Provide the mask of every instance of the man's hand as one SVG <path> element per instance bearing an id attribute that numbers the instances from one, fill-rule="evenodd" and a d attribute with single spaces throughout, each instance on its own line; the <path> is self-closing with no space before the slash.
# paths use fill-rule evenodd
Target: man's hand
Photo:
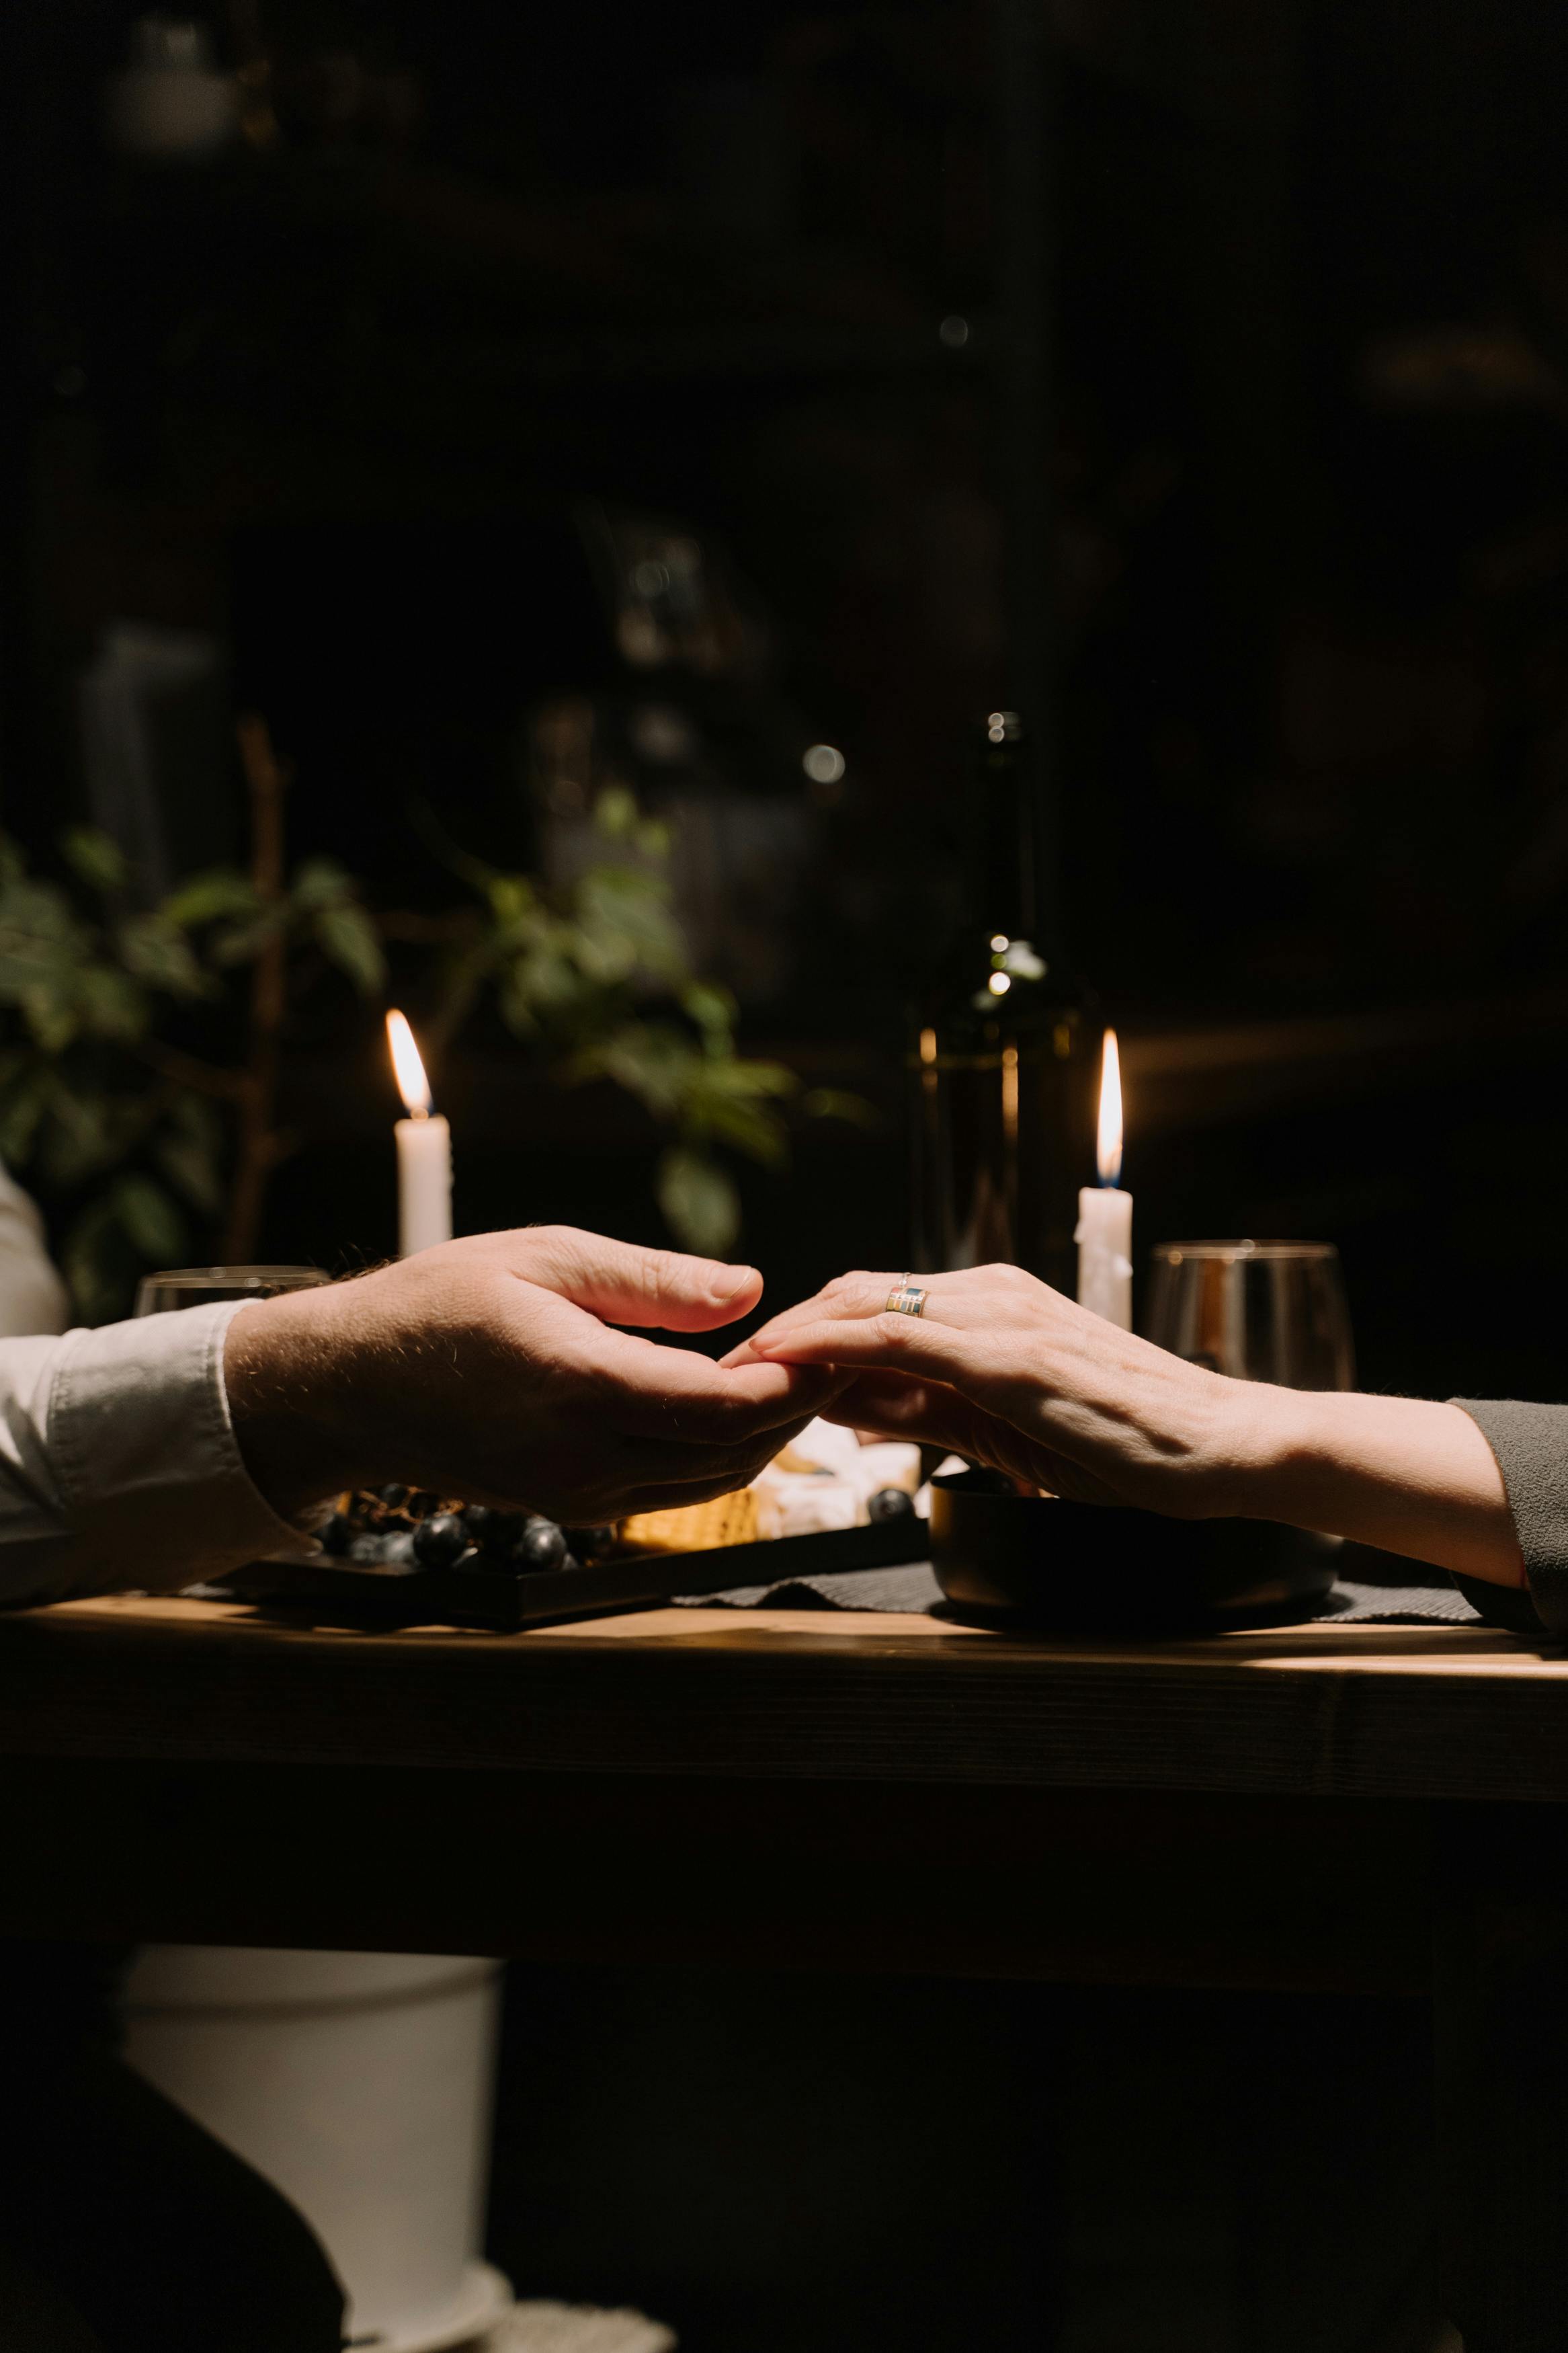
<path id="1" fill-rule="evenodd" d="M 696 1333 L 725 1325 L 752 1310 L 763 1287 L 756 1271 L 620 1243 L 567 1228 L 540 1228 L 454 1241 L 364 1276 L 249 1306 L 228 1327 L 224 1367 L 236 1433 L 252 1478 L 286 1517 L 343 1489 L 401 1481 L 475 1502 L 532 1508 L 566 1524 L 599 1524 L 633 1510 L 702 1501 L 744 1484 L 827 1402 L 848 1377 L 782 1364 L 721 1367 L 699 1353 L 664 1347 L 610 1325 L 631 1324 Z"/>

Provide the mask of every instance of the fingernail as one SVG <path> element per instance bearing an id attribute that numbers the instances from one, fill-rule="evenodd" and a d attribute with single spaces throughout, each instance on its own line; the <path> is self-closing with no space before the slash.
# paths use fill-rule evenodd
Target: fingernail
<path id="1" fill-rule="evenodd" d="M 712 1295 L 719 1301 L 729 1300 L 749 1286 L 756 1278 L 756 1270 L 748 1267 L 726 1268 L 714 1281 L 711 1286 Z"/>

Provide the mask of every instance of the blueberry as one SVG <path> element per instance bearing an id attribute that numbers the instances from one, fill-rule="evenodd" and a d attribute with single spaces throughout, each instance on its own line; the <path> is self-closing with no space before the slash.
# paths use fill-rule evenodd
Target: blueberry
<path id="1" fill-rule="evenodd" d="M 530 1572 L 559 1569 L 567 1564 L 569 1550 L 565 1535 L 558 1525 L 545 1519 L 535 1517 L 529 1520 L 519 1536 L 512 1556 L 516 1567 Z"/>
<path id="2" fill-rule="evenodd" d="M 384 1566 L 411 1567 L 416 1559 L 413 1531 L 399 1527 L 385 1534 L 381 1538 L 381 1559 Z"/>
<path id="3" fill-rule="evenodd" d="M 408 1494 L 404 1508 L 411 1517 L 416 1520 L 424 1520 L 433 1515 L 439 1508 L 440 1498 L 431 1491 L 416 1490 Z"/>
<path id="4" fill-rule="evenodd" d="M 347 1553 L 356 1533 L 353 1522 L 342 1513 L 334 1511 L 320 1530 L 320 1541 L 330 1555 L 342 1556 Z"/>
<path id="5" fill-rule="evenodd" d="M 413 1534 L 412 1544 L 414 1556 L 425 1568 L 443 1568 L 454 1566 L 468 1548 L 470 1535 L 462 1519 L 453 1514 L 437 1514 L 421 1523 Z"/>
<path id="6" fill-rule="evenodd" d="M 614 1550 L 616 1544 L 616 1529 L 612 1524 L 587 1527 L 569 1527 L 564 1532 L 571 1550 L 578 1561 L 591 1561 L 601 1557 Z"/>
<path id="7" fill-rule="evenodd" d="M 384 1539 L 379 1534 L 363 1534 L 354 1536 L 349 1546 L 347 1556 L 352 1563 L 362 1566 L 379 1565 L 384 1557 Z"/>
<path id="8" fill-rule="evenodd" d="M 377 1492 L 380 1502 L 391 1508 L 397 1508 L 403 1505 L 409 1491 L 404 1484 L 394 1482 L 384 1486 Z"/>
<path id="9" fill-rule="evenodd" d="M 889 1487 L 879 1491 L 870 1497 L 868 1507 L 868 1515 L 872 1523 L 889 1521 L 905 1516 L 913 1512 L 912 1498 L 902 1489 Z"/>

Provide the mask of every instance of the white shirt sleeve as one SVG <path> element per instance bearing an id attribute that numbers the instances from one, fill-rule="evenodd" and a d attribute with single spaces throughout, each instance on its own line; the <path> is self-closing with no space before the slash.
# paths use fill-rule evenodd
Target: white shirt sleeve
<path id="1" fill-rule="evenodd" d="M 68 1320 L 68 1303 L 64 1284 L 48 1256 L 42 1219 L 35 1203 L 0 1164 L 0 1336 L 62 1333 Z"/>
<path id="2" fill-rule="evenodd" d="M 52 1600 L 131 1588 L 171 1590 L 266 1554 L 307 1557 L 317 1550 L 314 1538 L 276 1514 L 248 1477 L 232 1428 L 223 1375 L 224 1339 L 230 1321 L 247 1303 L 230 1302 L 53 1335 L 0 1339 L 0 1606 Z"/>

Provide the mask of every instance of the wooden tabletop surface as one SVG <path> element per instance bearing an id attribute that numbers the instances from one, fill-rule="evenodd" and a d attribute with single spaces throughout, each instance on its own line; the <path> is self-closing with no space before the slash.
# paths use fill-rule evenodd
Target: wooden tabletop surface
<path id="1" fill-rule="evenodd" d="M 439 1628 L 378 1633 L 268 1620 L 246 1605 L 117 1598 L 0 1617 L 0 1755 L 469 1769 L 1190 1790 L 1444 1799 L 1568 1801 L 1568 1661 L 1482 1627 L 1309 1627 L 1174 1642 L 1068 1642 L 964 1628 L 928 1618 L 837 1612 L 667 1609 L 506 1636 Z"/>

